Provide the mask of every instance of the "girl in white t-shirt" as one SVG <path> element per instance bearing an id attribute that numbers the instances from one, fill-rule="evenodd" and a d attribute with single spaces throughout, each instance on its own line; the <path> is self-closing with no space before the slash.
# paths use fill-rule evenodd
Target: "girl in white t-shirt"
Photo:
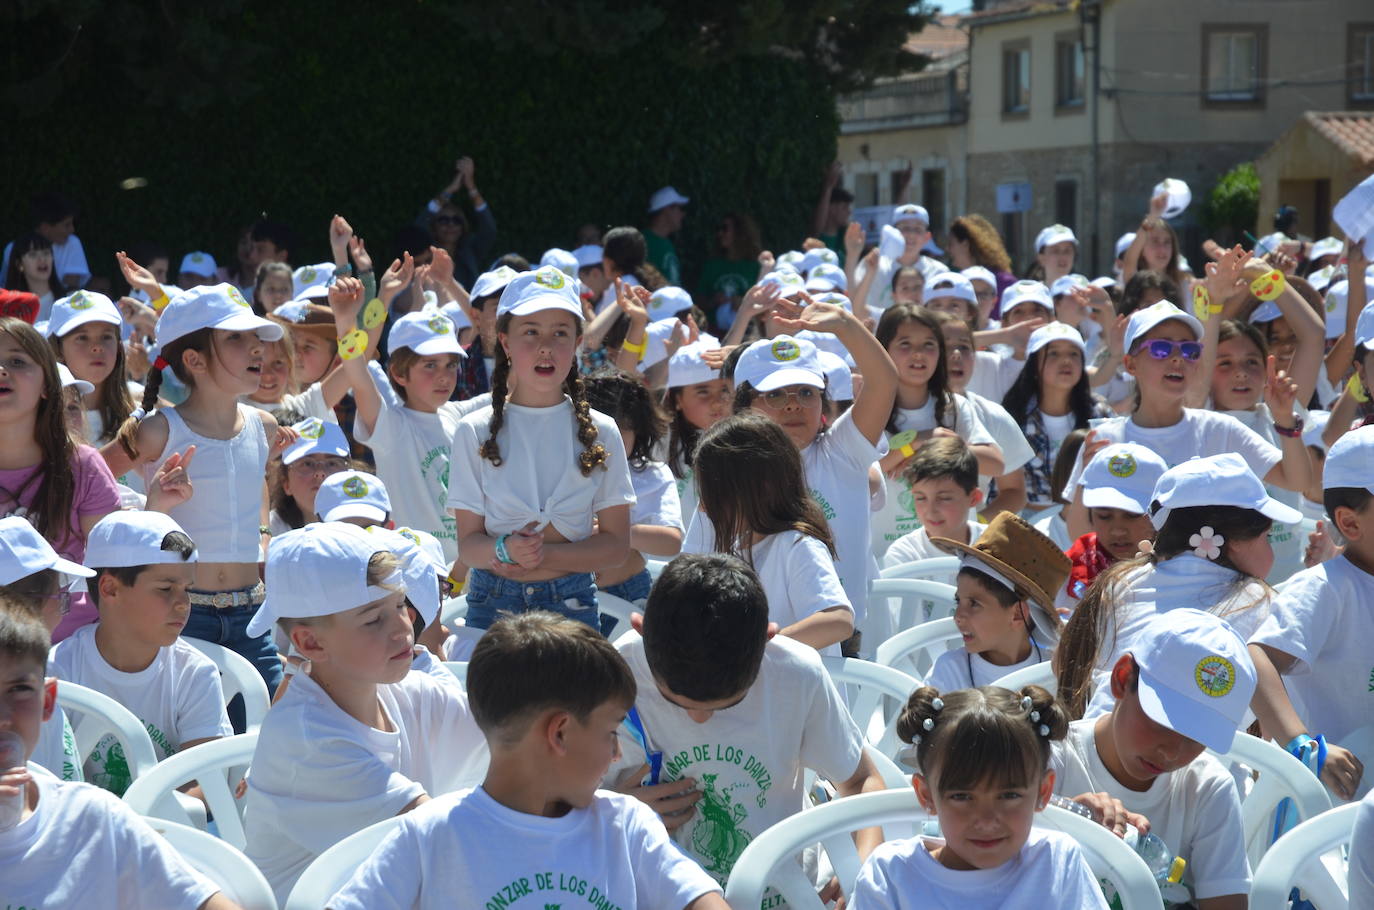
<path id="1" fill-rule="evenodd" d="M 599 628 L 593 573 L 624 564 L 630 553 L 630 509 L 635 497 L 619 429 L 611 418 L 590 409 L 578 371 L 577 350 L 583 329 L 581 304 L 571 280 L 554 267 L 545 267 L 513 277 L 502 293 L 497 309 L 497 345 L 491 404 L 460 419 L 454 434 L 447 505 L 455 517 L 461 561 L 472 568 L 468 584 L 466 626 L 487 629 L 500 611 L 550 610 Z"/>
<path id="2" fill-rule="evenodd" d="M 689 525 L 697 505 L 697 494 L 693 473 L 694 451 L 701 433 L 729 414 L 732 391 L 730 380 L 721 376 L 720 370 L 711 366 L 703 356 L 708 345 L 699 341 L 681 348 L 669 358 L 667 384 L 662 406 L 669 416 L 666 462 L 675 479 L 684 527 Z"/>
<path id="3" fill-rule="evenodd" d="M 711 550 L 741 557 L 755 569 L 768 599 L 769 618 L 778 625 L 782 634 L 839 657 L 839 644 L 854 633 L 854 613 L 834 568 L 834 538 L 818 503 L 808 494 L 801 457 L 781 426 L 761 415 L 745 413 L 722 420 L 703 435 L 696 455 L 701 508 L 714 529 L 714 540 L 706 543 Z"/>
<path id="4" fill-rule="evenodd" d="M 1044 809 L 1052 796 L 1055 774 L 1048 768 L 1051 742 L 1065 738 L 1069 719 L 1048 691 L 1033 685 L 1016 692 L 993 686 L 944 693 L 925 685 L 911 695 L 897 726 L 900 738 L 914 745 L 907 751 L 908 763 L 920 768 L 912 782 L 923 809 L 938 818 L 941 835 L 888 842 L 875 849 L 860 872 L 849 905 L 856 910 L 982 910 L 1042 907 L 1048 898 L 1058 907 L 1107 908 L 1096 877 L 1075 842 L 1064 833 L 1033 828 L 1035 814 Z"/>
<path id="5" fill-rule="evenodd" d="M 76 378 L 91 384 L 95 388 L 83 396 L 82 402 L 85 414 L 85 437 L 90 444 L 99 446 L 108 442 L 134 409 L 136 395 L 141 399 L 143 387 L 127 378 L 125 354 L 120 335 L 122 316 L 106 295 L 81 289 L 55 303 L 48 324 L 48 339 L 59 362 L 66 364 Z"/>

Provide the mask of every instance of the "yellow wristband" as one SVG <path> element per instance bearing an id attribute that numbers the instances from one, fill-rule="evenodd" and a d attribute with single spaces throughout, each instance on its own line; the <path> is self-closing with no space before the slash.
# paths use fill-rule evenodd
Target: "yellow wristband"
<path id="1" fill-rule="evenodd" d="M 899 447 L 899 453 L 908 458 L 914 456 L 915 451 L 911 445 L 907 444 Z"/>
<path id="2" fill-rule="evenodd" d="M 1194 315 L 1201 321 L 1206 321 L 1210 314 L 1216 314 L 1222 312 L 1223 306 L 1219 304 L 1212 304 L 1210 294 L 1206 286 L 1199 282 L 1194 284 L 1192 294 Z"/>
<path id="3" fill-rule="evenodd" d="M 1278 269 L 1272 269 L 1251 282 L 1250 287 L 1251 292 L 1254 296 L 1263 301 L 1272 301 L 1281 295 L 1286 285 L 1286 280 L 1283 272 Z"/>
<path id="4" fill-rule="evenodd" d="M 890 449 L 894 449 L 905 458 L 911 458 L 915 453 L 915 449 L 913 443 L 915 443 L 918 435 L 914 430 L 908 430 L 897 434 L 889 440 Z"/>
<path id="5" fill-rule="evenodd" d="M 156 313 L 161 313 L 164 308 L 171 302 L 164 290 L 156 299 L 150 301 L 150 305 Z"/>
<path id="6" fill-rule="evenodd" d="M 638 343 L 632 343 L 627 339 L 622 341 L 621 346 L 622 350 L 637 354 L 642 357 L 646 350 L 647 345 L 647 341 L 642 341 Z"/>
<path id="7" fill-rule="evenodd" d="M 358 329 L 354 329 L 338 339 L 338 353 L 341 359 L 345 361 L 355 359 L 363 355 L 366 351 L 369 341 L 367 332 Z"/>

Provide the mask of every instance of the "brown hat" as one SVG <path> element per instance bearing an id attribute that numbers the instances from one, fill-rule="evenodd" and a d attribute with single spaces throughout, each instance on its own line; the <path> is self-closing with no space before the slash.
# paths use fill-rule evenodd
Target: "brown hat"
<path id="1" fill-rule="evenodd" d="M 965 564 L 974 560 L 1011 583 L 1038 607 L 1044 619 L 1043 631 L 1054 632 L 1063 625 L 1054 604 L 1054 594 L 1066 584 L 1071 570 L 1071 560 L 1050 539 L 1014 513 L 1002 512 L 991 521 L 972 545 L 945 538 L 932 538 L 932 543 L 960 555 Z"/>
<path id="2" fill-rule="evenodd" d="M 297 300 L 285 304 L 268 314 L 266 318 L 283 326 L 294 332 L 306 331 L 332 342 L 336 335 L 336 325 L 334 313 L 328 306 Z"/>

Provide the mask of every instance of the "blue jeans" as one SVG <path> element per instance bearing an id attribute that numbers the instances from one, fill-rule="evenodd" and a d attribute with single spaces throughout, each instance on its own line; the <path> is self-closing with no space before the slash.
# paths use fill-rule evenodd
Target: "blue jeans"
<path id="1" fill-rule="evenodd" d="M 641 611 L 649 595 L 653 581 L 647 569 L 643 569 L 637 574 L 619 583 L 601 588 L 608 594 L 618 597 L 639 607 Z M 619 622 L 615 617 L 605 614 L 601 615 L 601 632 L 609 639 Z"/>
<path id="2" fill-rule="evenodd" d="M 485 570 L 473 568 L 471 572 L 466 594 L 467 609 L 465 623 L 469 628 L 486 629 L 503 613 L 516 614 L 538 610 L 546 610 L 600 629 L 593 576 L 589 573 L 576 573 L 545 581 L 519 581 L 503 578 Z"/>
<path id="3" fill-rule="evenodd" d="M 256 638 L 246 635 L 247 623 L 258 610 L 258 606 L 238 606 L 219 609 L 210 606 L 192 605 L 183 635 L 218 644 L 243 656 L 254 665 L 266 683 L 269 697 L 275 693 L 283 677 L 282 666 L 270 632 Z M 243 733 L 247 727 L 242 697 L 236 696 L 228 705 L 229 718 L 235 733 Z"/>

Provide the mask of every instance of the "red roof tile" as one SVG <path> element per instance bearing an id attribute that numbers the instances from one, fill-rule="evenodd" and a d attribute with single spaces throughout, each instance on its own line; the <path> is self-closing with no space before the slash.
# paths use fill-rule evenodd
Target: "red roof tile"
<path id="1" fill-rule="evenodd" d="M 1363 166 L 1374 166 L 1374 112 L 1325 112 L 1307 111 L 1304 117 L 1318 132 Z"/>

